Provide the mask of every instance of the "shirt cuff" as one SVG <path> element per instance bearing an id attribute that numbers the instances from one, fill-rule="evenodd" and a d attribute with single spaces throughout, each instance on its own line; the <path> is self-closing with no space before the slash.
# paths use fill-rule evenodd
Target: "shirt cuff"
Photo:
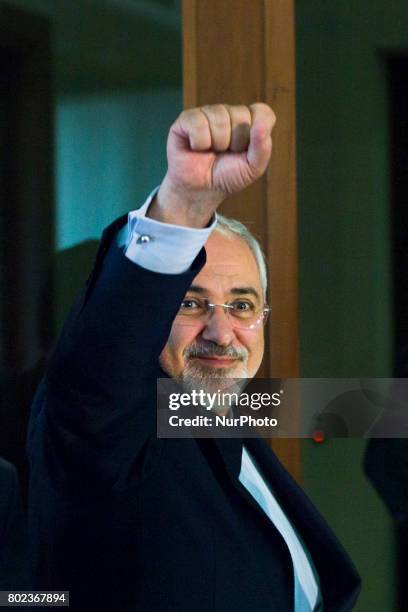
<path id="1" fill-rule="evenodd" d="M 217 220 L 216 213 L 208 227 L 201 229 L 189 228 L 160 222 L 146 217 L 146 213 L 159 188 L 157 187 L 149 196 L 141 208 L 130 212 L 128 216 L 128 224 L 119 233 L 118 239 L 119 245 L 125 247 L 125 256 L 133 262 L 146 269 L 154 272 L 170 274 L 180 274 L 188 270 L 216 226 Z"/>

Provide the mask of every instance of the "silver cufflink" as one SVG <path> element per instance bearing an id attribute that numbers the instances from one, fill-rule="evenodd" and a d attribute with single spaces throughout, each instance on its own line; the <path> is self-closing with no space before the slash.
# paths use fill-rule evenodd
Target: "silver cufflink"
<path id="1" fill-rule="evenodd" d="M 137 244 L 146 244 L 150 243 L 153 239 L 151 236 L 143 234 L 138 237 L 136 241 Z"/>

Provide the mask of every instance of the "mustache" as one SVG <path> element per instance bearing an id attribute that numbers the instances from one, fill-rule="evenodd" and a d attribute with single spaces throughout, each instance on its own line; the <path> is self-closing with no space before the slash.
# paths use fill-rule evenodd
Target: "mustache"
<path id="1" fill-rule="evenodd" d="M 185 349 L 184 354 L 185 358 L 204 357 L 202 358 L 221 357 L 226 357 L 243 361 L 247 358 L 248 352 L 244 347 L 240 348 L 236 348 L 231 345 L 225 347 L 212 343 L 207 343 L 197 342 L 190 345 Z"/>

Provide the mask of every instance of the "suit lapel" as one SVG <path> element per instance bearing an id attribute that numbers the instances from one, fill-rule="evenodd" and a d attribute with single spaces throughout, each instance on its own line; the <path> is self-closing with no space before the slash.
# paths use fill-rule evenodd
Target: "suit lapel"
<path id="1" fill-rule="evenodd" d="M 329 610 L 338 612 L 351 609 L 352 603 L 356 598 L 359 591 L 359 578 L 348 556 L 332 531 L 317 510 L 303 491 L 281 464 L 264 439 L 258 438 L 244 439 L 245 446 L 254 458 L 264 477 L 288 518 L 296 529 L 306 545 L 311 555 L 320 579 L 325 611 Z"/>
<path id="2" fill-rule="evenodd" d="M 242 452 L 243 442 L 241 438 L 214 438 L 214 441 L 223 461 L 225 467 L 229 475 L 233 481 L 237 480 L 239 476 L 241 468 Z"/>
<path id="3" fill-rule="evenodd" d="M 214 438 L 214 442 L 220 455 L 224 466 L 230 478 L 232 483 L 241 496 L 251 505 L 258 515 L 260 519 L 267 522 L 269 526 L 275 528 L 268 517 L 243 484 L 240 482 L 239 477 L 241 469 L 243 444 L 243 440 L 240 438 Z"/>
<path id="4" fill-rule="evenodd" d="M 213 438 L 214 442 L 231 482 L 241 497 L 251 506 L 259 520 L 263 522 L 265 527 L 270 533 L 270 543 L 274 550 L 277 559 L 281 559 L 281 561 L 287 567 L 289 584 L 289 593 L 293 593 L 293 585 L 292 562 L 289 550 L 285 541 L 278 530 L 265 512 L 252 496 L 244 485 L 240 482 L 239 477 L 241 469 L 243 444 L 242 438 Z"/>
<path id="5" fill-rule="evenodd" d="M 214 441 L 232 483 L 241 496 L 251 505 L 258 515 L 259 519 L 264 521 L 267 526 L 275 531 L 281 539 L 280 534 L 266 513 L 256 501 L 239 479 L 241 469 L 243 445 L 244 440 L 240 438 L 214 438 Z M 253 454 L 252 450 L 249 449 L 249 446 L 254 447 L 254 443 L 247 444 L 248 440 L 245 438 L 245 447 Z M 266 452 L 272 454 L 268 447 Z M 260 468 L 262 464 L 258 464 Z M 281 542 L 284 542 L 283 537 Z"/>

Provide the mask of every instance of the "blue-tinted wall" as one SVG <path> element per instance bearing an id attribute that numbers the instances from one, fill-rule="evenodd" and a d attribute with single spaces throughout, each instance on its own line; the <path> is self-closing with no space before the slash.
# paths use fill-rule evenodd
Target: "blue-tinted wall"
<path id="1" fill-rule="evenodd" d="M 89 96 L 59 97 L 56 112 L 56 196 L 57 212 L 56 245 L 58 250 L 70 247 L 86 239 L 99 237 L 103 227 L 120 215 L 141 205 L 153 187 L 161 181 L 166 169 L 166 143 L 168 128 L 182 109 L 181 89 L 164 88 L 122 93 L 104 93 Z"/>

